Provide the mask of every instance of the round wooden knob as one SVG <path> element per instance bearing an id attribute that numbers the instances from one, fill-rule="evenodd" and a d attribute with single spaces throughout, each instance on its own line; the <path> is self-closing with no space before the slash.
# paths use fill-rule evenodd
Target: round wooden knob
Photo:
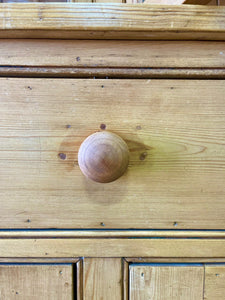
<path id="1" fill-rule="evenodd" d="M 97 182 L 105 183 L 114 181 L 115 180 L 124 174 L 128 166 L 129 160 L 129 150 L 127 145 L 123 139 L 116 134 L 105 131 L 95 133 L 86 138 L 80 147 L 78 155 L 78 162 L 81 170 L 85 176 Z"/>

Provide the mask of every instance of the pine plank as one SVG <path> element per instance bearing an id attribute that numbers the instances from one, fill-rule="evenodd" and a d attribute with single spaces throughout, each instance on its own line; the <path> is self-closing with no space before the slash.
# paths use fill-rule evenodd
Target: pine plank
<path id="1" fill-rule="evenodd" d="M 0 38 L 47 38 L 54 39 L 58 38 L 67 39 L 135 39 L 139 40 L 148 39 L 180 39 L 185 40 L 189 39 L 194 40 L 225 40 L 225 27 L 224 18 L 225 10 L 223 7 L 191 6 L 174 5 L 169 6 L 157 5 L 143 5 L 108 3 L 67 3 L 63 4 L 59 3 L 55 4 L 51 3 L 2 3 L 0 9 Z"/>
<path id="2" fill-rule="evenodd" d="M 43 299 L 48 300 L 66 300 L 73 299 L 72 269 L 71 265 L 11 265 L 0 265 L 0 299 L 3 300 L 26 300 L 24 299 L 41 300 Z"/>
<path id="3" fill-rule="evenodd" d="M 224 299 L 225 291 L 225 265 L 206 265 L 205 268 L 205 286 L 204 299 L 211 300 L 220 300 Z"/>
<path id="4" fill-rule="evenodd" d="M 38 40 L 32 39 L 0 39 L 0 63 L 1 67 L 7 66 L 8 67 L 17 66 L 17 72 L 21 71 L 19 67 L 43 67 L 46 72 L 45 67 L 78 68 L 129 68 L 199 68 L 225 68 L 225 42 L 205 41 L 137 41 L 85 40 L 48 40 L 42 39 Z"/>
<path id="5" fill-rule="evenodd" d="M 102 300 L 106 299 L 115 300 L 122 300 L 122 262 L 120 258 L 84 258 L 84 300 L 90 300 L 88 299 L 97 300 Z"/>
<path id="6" fill-rule="evenodd" d="M 129 288 L 130 296 L 129 300 L 144 300 L 148 299 L 155 300 L 163 300 L 167 299 L 180 300 L 180 299 L 185 300 L 202 300 L 203 296 L 204 266 L 168 266 L 164 265 L 160 266 L 142 265 L 130 265 L 130 283 Z"/>
<path id="7" fill-rule="evenodd" d="M 127 228 L 224 229 L 225 161 L 225 150 L 224 146 L 225 134 L 225 104 L 224 99 L 225 85 L 223 80 L 212 81 L 184 80 L 106 80 L 40 79 L 10 79 L 0 78 L 0 108 L 1 112 L 0 129 L 0 197 L 1 215 L 0 224 L 1 228 Z M 102 185 L 87 180 L 80 171 L 77 162 L 77 152 L 82 141 L 90 134 L 99 130 L 102 123 L 106 124 L 106 129 L 116 133 L 127 141 L 131 154 L 128 172 L 118 180 L 109 184 Z M 59 153 L 67 154 L 65 160 L 60 158 Z"/>
<path id="8" fill-rule="evenodd" d="M 83 257 L 102 257 L 106 258 L 113 257 L 131 257 L 170 258 L 197 258 L 206 259 L 211 258 L 215 259 L 220 258 L 225 258 L 225 239 L 172 239 L 144 239 L 140 238 L 136 239 L 126 239 L 122 238 L 116 239 L 105 238 L 99 239 L 85 239 L 79 238 L 75 239 L 61 238 L 50 238 L 46 239 L 0 239 L 0 258 L 8 258 L 12 257 L 23 258 L 27 257 L 32 258 L 39 258 L 43 257 L 48 258 L 54 258 Z"/>

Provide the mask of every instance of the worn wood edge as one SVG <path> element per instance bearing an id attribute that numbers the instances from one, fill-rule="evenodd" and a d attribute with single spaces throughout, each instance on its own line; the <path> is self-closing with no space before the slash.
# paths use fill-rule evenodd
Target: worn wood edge
<path id="1" fill-rule="evenodd" d="M 76 278 L 74 286 L 76 287 L 76 293 L 74 298 L 77 300 L 82 300 L 83 298 L 83 260 L 81 257 L 76 263 Z"/>
<path id="2" fill-rule="evenodd" d="M 225 24 L 223 21 L 225 12 L 225 8 L 221 7 L 213 7 L 189 5 L 188 6 L 176 5 L 166 6 L 160 5 L 156 5 L 114 4 L 107 3 L 102 4 L 92 3 L 68 3 L 64 4 L 56 3 L 5 3 L 0 5 L 0 14 L 2 18 L 0 22 L 0 38 L 31 38 L 94 39 L 163 39 L 220 40 L 225 40 Z M 98 16 L 101 12 L 101 17 Z M 21 8 L 23 12 L 21 15 Z"/>
<path id="3" fill-rule="evenodd" d="M 182 257 L 178 258 L 174 257 L 163 258 L 159 257 L 127 257 L 122 259 L 124 264 L 123 271 L 123 281 L 124 279 L 123 285 L 126 285 L 128 279 L 126 271 L 125 271 L 129 263 L 186 263 L 225 263 L 225 257 L 218 258 L 208 257 L 203 258 L 199 257 L 198 258 L 190 257 L 191 258 L 186 257 Z M 76 264 L 79 269 L 77 269 L 78 273 L 82 276 L 82 271 L 80 268 L 80 264 L 83 258 L 66 257 L 66 258 L 60 257 L 62 258 L 51 258 L 41 257 L 37 258 L 33 257 L 34 258 L 26 257 L 27 258 L 19 257 L 0 257 L 0 264 L 6 264 L 10 263 L 15 264 L 19 263 L 24 264 L 54 264 L 54 263 L 58 264 L 65 263 L 72 264 Z M 123 286 L 123 294 L 126 294 L 126 290 Z"/>
<path id="4" fill-rule="evenodd" d="M 0 67 L 0 77 L 24 77 L 47 78 L 47 77 L 56 78 L 112 78 L 116 79 L 121 78 L 136 78 L 144 79 L 153 78 L 157 79 L 164 78 L 174 78 L 172 79 L 181 78 L 214 79 L 225 78 L 225 69 L 213 68 L 156 68 L 77 68 L 55 67 Z"/>
<path id="5" fill-rule="evenodd" d="M 150 258 L 152 257 L 146 258 L 137 257 L 131 258 L 127 257 L 129 258 L 124 258 L 124 259 L 128 264 L 133 263 L 216 263 L 225 263 L 225 259 L 224 257 L 218 258 L 192 258 L 184 257 L 178 258 L 174 257 L 162 258 L 161 257 L 155 258 Z"/>
<path id="6" fill-rule="evenodd" d="M 35 238 L 39 239 L 44 238 L 61 238 L 78 239 L 82 238 L 84 239 L 91 238 L 95 239 L 108 238 L 171 238 L 212 238 L 216 239 L 225 238 L 225 231 L 205 230 L 143 230 L 0 230 L 0 239 L 7 239 L 16 238 L 31 239 Z"/>
<path id="7" fill-rule="evenodd" d="M 65 258 L 62 257 L 58 258 L 32 257 L 21 258 L 17 257 L 10 257 L 8 258 L 0 257 L 0 263 L 5 264 L 3 263 L 8 263 L 17 264 L 17 263 L 26 264 L 62 264 L 66 263 L 71 264 L 75 264 L 80 262 L 80 258 L 67 257 Z"/>
<path id="8" fill-rule="evenodd" d="M 120 257 L 171 257 L 218 258 L 225 257 L 225 239 L 198 239 L 194 238 L 186 239 L 148 239 L 144 238 L 140 239 L 54 239 L 0 239 L 0 257 L 4 258 L 15 257 L 65 257 Z"/>
<path id="9" fill-rule="evenodd" d="M 125 300 L 129 300 L 129 263 L 124 257 L 122 260 L 122 265 L 123 275 L 122 273 L 123 279 L 122 292 L 123 298 L 121 299 Z"/>

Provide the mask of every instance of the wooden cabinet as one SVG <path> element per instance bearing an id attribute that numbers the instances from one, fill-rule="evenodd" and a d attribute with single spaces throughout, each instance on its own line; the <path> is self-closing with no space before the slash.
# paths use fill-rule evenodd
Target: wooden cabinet
<path id="1" fill-rule="evenodd" d="M 224 279 L 225 253 L 225 103 L 225 41 L 224 8 L 212 8 L 200 6 L 173 6 L 164 7 L 123 5 L 113 4 L 108 5 L 64 4 L 53 5 L 36 3 L 23 6 L 24 10 L 21 17 L 18 4 L 5 4 L 0 7 L 3 21 L 0 25 L 0 163 L 0 299 L 28 299 L 141 300 L 223 300 L 225 289 Z M 101 175 L 105 169 L 109 174 L 118 165 L 124 166 L 111 183 L 96 182 L 88 178 L 93 156 L 96 173 Z M 94 133 L 98 133 L 98 139 L 86 144 L 82 159 L 83 169 L 79 167 L 78 155 L 82 142 Z"/>

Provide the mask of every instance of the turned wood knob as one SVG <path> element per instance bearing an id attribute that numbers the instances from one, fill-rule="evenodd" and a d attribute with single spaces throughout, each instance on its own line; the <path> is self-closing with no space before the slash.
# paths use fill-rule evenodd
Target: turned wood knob
<path id="1" fill-rule="evenodd" d="M 123 139 L 117 135 L 110 132 L 105 131 L 95 133 L 87 137 L 83 142 L 80 147 L 78 155 L 78 163 L 80 168 L 84 175 L 94 181 L 104 183 L 111 182 L 123 175 L 126 170 L 128 166 L 129 160 L 129 150 L 127 145 Z"/>

